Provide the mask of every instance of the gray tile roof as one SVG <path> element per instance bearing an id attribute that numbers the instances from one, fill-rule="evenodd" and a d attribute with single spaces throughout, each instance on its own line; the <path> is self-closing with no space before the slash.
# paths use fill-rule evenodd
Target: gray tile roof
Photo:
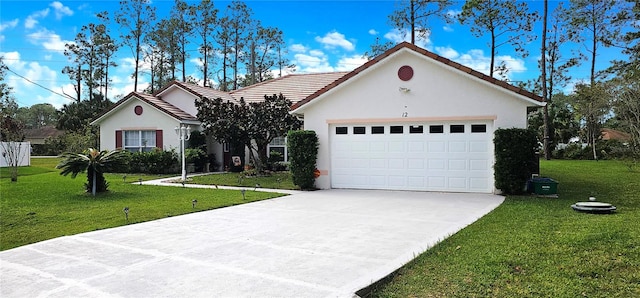
<path id="1" fill-rule="evenodd" d="M 229 92 L 237 100 L 243 97 L 246 102 L 256 102 L 263 101 L 265 94 L 269 96 L 282 93 L 288 99 L 295 103 L 304 99 L 308 96 L 337 80 L 349 72 L 333 72 L 329 73 L 293 74 L 270 80 L 259 83 L 240 89 Z"/>

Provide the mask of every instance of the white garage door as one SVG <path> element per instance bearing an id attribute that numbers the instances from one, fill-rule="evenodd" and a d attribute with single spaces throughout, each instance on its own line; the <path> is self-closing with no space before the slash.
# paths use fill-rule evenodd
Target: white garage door
<path id="1" fill-rule="evenodd" d="M 331 182 L 332 188 L 409 190 L 491 193 L 493 189 L 492 166 L 492 122 L 479 121 L 475 122 L 444 122 L 440 123 L 335 125 L 331 125 Z"/>

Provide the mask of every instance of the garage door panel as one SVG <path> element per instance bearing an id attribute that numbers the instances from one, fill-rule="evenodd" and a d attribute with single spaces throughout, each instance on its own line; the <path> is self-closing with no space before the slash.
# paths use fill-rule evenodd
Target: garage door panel
<path id="1" fill-rule="evenodd" d="M 407 186 L 413 189 L 423 189 L 425 186 L 425 180 L 424 176 L 411 176 L 407 177 Z"/>
<path id="2" fill-rule="evenodd" d="M 488 152 L 488 142 L 484 141 L 471 141 L 469 142 L 470 148 L 469 152 L 477 152 L 484 153 Z"/>
<path id="3" fill-rule="evenodd" d="M 394 176 L 396 175 L 390 175 L 388 178 L 388 185 L 392 187 L 402 187 L 406 186 L 405 180 L 406 178 L 404 175 L 400 176 L 401 175 Z"/>
<path id="4" fill-rule="evenodd" d="M 448 165 L 448 170 L 453 171 L 463 171 L 467 170 L 466 163 L 467 165 L 467 161 L 458 159 L 459 160 L 450 159 Z"/>
<path id="5" fill-rule="evenodd" d="M 480 192 L 491 192 L 492 188 L 491 125 L 487 124 L 487 133 L 471 133 L 471 123 L 464 123 L 464 133 L 451 133 L 449 123 L 435 123 L 434 126 L 444 126 L 442 131 L 431 133 L 429 129 L 430 123 L 416 123 L 423 126 L 425 130 L 410 130 L 410 125 L 404 125 L 403 133 L 391 133 L 390 126 L 401 126 L 395 124 L 357 125 L 353 126 L 365 126 L 365 134 L 354 135 L 351 125 L 347 125 L 347 134 L 331 135 L 331 170 L 332 188 L 387 189 L 441 191 Z M 384 134 L 372 134 L 372 128 L 367 126 L 385 126 Z M 459 126 L 463 123 L 453 123 Z"/>
<path id="6" fill-rule="evenodd" d="M 448 144 L 448 151 L 449 153 L 456 152 L 466 152 L 467 150 L 467 143 L 463 141 L 450 141 Z"/>
<path id="7" fill-rule="evenodd" d="M 446 143 L 443 141 L 439 141 L 435 142 L 428 142 L 428 152 L 431 153 L 445 153 L 446 151 Z"/>
<path id="8" fill-rule="evenodd" d="M 453 189 L 463 190 L 467 188 L 467 178 L 463 177 L 449 177 L 448 180 L 448 188 Z"/>
<path id="9" fill-rule="evenodd" d="M 473 171 L 484 171 L 488 170 L 489 166 L 489 161 L 487 160 L 473 160 L 473 159 L 469 161 L 470 168 L 469 169 Z"/>

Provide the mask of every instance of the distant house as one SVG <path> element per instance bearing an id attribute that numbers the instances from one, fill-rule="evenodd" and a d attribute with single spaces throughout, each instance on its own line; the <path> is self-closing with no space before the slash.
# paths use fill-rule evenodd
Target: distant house
<path id="1" fill-rule="evenodd" d="M 612 129 L 608 128 L 605 128 L 601 129 L 601 136 L 602 140 L 617 140 L 623 142 L 628 142 L 631 138 L 631 136 L 627 133 Z"/>
<path id="2" fill-rule="evenodd" d="M 33 145 L 40 145 L 45 144 L 45 140 L 49 138 L 54 138 L 63 135 L 65 131 L 56 129 L 55 126 L 44 126 L 40 128 L 25 129 L 25 141 L 29 142 Z"/>
<path id="3" fill-rule="evenodd" d="M 152 147 L 178 148 L 178 141 L 173 128 L 182 124 L 200 130 L 194 102 L 201 97 L 219 97 L 232 101 L 243 97 L 247 102 L 263 100 L 264 96 L 282 93 L 293 102 L 292 113 L 304 120 L 304 128 L 316 131 L 320 143 L 317 164 L 320 174 L 315 185 L 321 189 L 336 188 L 467 192 L 490 193 L 494 191 L 493 165 L 494 161 L 493 132 L 499 128 L 527 128 L 527 108 L 545 106 L 541 97 L 408 43 L 402 43 L 350 72 L 290 75 L 227 93 L 182 82 L 174 82 L 154 95 L 130 93 L 92 123 L 100 126 L 101 149 L 147 150 Z M 213 144 L 208 149 L 227 164 L 227 154 L 224 144 Z M 276 139 L 269 150 L 286 150 L 283 139 Z"/>

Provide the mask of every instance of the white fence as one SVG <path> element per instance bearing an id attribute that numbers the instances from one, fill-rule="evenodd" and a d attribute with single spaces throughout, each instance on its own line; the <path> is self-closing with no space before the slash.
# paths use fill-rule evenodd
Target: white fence
<path id="1" fill-rule="evenodd" d="M 30 142 L 0 142 L 0 167 L 8 167 L 13 161 L 17 160 L 19 166 L 30 166 L 30 161 L 31 147 Z"/>

